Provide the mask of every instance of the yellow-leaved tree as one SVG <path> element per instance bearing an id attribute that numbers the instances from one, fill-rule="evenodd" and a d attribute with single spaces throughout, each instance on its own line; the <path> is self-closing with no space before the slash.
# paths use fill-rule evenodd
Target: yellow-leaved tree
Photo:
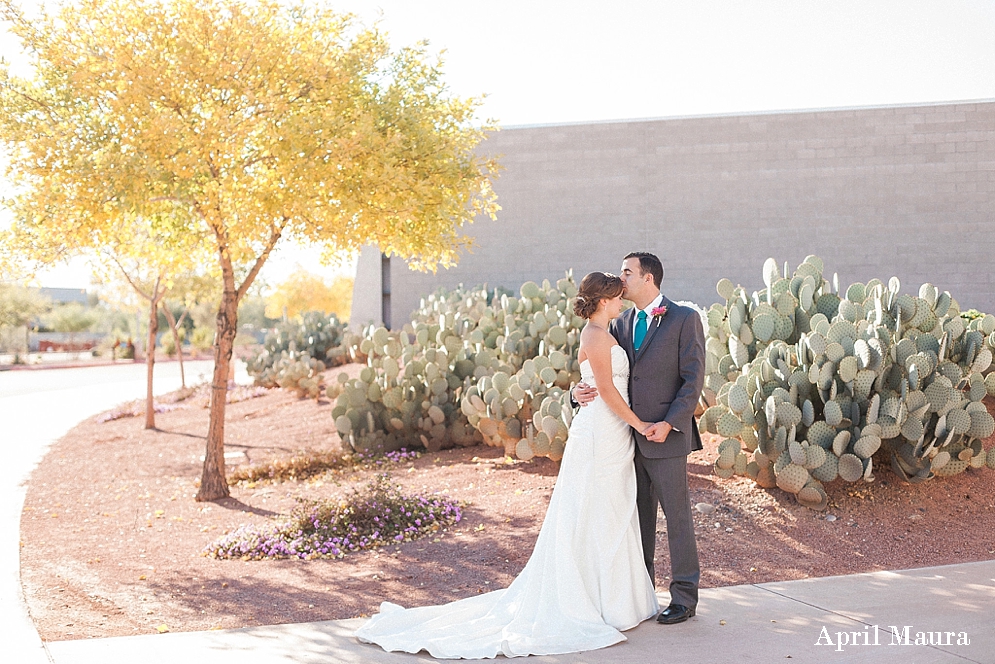
<path id="1" fill-rule="evenodd" d="M 285 316 L 289 319 L 295 318 L 298 314 L 309 311 L 320 311 L 327 314 L 335 314 L 340 319 L 348 319 L 351 305 L 354 280 L 350 277 L 337 276 L 330 285 L 323 278 L 299 267 L 284 281 L 277 285 L 273 292 L 266 299 L 265 315 L 276 320 Z"/>
<path id="2" fill-rule="evenodd" d="M 120 279 L 148 305 L 148 330 L 146 346 L 146 382 L 145 429 L 155 429 L 155 412 L 153 398 L 153 383 L 159 307 L 168 294 L 182 295 L 176 291 L 176 285 L 184 286 L 195 271 L 210 260 L 210 253 L 205 250 L 204 233 L 185 228 L 177 229 L 167 216 L 158 215 L 148 218 L 126 216 L 120 220 L 119 225 L 96 240 L 95 263 L 99 275 L 106 280 Z M 182 357 L 180 361 L 181 376 L 183 376 Z M 171 328 L 175 328 L 175 323 L 170 320 Z"/>
<path id="3" fill-rule="evenodd" d="M 182 343 L 180 335 L 180 330 L 186 319 L 190 316 L 191 310 L 198 302 L 211 299 L 214 295 L 220 293 L 219 283 L 220 279 L 215 275 L 208 272 L 194 270 L 180 274 L 173 279 L 173 286 L 163 299 L 162 310 L 167 322 L 178 361 L 182 388 L 186 389 Z M 173 316 L 173 304 L 179 308 L 180 312 L 178 317 Z"/>
<path id="4" fill-rule="evenodd" d="M 370 242 L 425 269 L 454 263 L 469 241 L 460 228 L 482 213 L 494 217 L 497 206 L 490 179 L 497 165 L 474 152 L 486 129 L 474 124 L 476 101 L 457 98 L 444 85 L 440 65 L 422 46 L 392 50 L 381 33 L 331 9 L 325 1 L 123 0 L 82 0 L 30 17 L 11 0 L 0 0 L 2 17 L 23 44 L 32 74 L 22 77 L 0 66 L 0 137 L 5 141 L 17 194 L 8 204 L 15 213 L 14 232 L 29 238 L 62 235 L 68 243 L 93 245 L 129 215 L 167 218 L 175 233 L 204 233 L 221 276 L 222 292 L 217 317 L 215 361 L 205 459 L 197 500 L 216 500 L 229 495 L 224 466 L 224 419 L 228 371 L 237 324 L 237 307 L 277 243 L 285 239 L 321 244 L 329 252 L 353 251 Z"/>

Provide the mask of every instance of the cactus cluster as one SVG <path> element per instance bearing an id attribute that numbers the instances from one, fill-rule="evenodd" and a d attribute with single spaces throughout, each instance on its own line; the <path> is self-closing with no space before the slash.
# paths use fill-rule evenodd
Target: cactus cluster
<path id="1" fill-rule="evenodd" d="M 281 355 L 273 365 L 265 372 L 264 376 L 269 377 L 280 387 L 295 392 L 302 397 L 316 398 L 320 395 L 322 387 L 322 373 L 326 368 L 324 363 L 311 357 L 306 353 L 292 355 L 284 350 Z"/>
<path id="2" fill-rule="evenodd" d="M 351 342 L 356 343 L 350 336 L 345 326 L 334 314 L 328 315 L 321 312 L 312 311 L 302 313 L 297 320 L 281 322 L 266 338 L 262 349 L 247 360 L 247 371 L 256 379 L 256 383 L 268 387 L 273 387 L 278 384 L 275 373 L 270 369 L 282 359 L 305 355 L 331 365 L 343 364 L 353 358 L 346 357 Z"/>
<path id="3" fill-rule="evenodd" d="M 266 339 L 261 350 L 247 360 L 247 371 L 254 379 L 255 384 L 265 387 L 282 387 L 312 398 L 319 396 L 322 386 L 322 373 L 328 365 L 334 366 L 358 359 L 356 351 L 359 341 L 358 335 L 351 334 L 334 314 L 330 315 L 314 311 L 302 313 L 297 321 L 281 323 Z"/>
<path id="4" fill-rule="evenodd" d="M 482 288 L 441 290 L 425 298 L 402 330 L 392 332 L 382 327 L 368 327 L 358 350 L 368 358 L 359 379 L 345 380 L 336 388 L 335 423 L 341 437 L 357 450 L 388 451 L 418 444 L 432 451 L 456 445 L 490 444 L 525 459 L 537 456 L 561 457 L 570 416 L 565 389 L 580 376 L 576 358 L 579 330 L 585 322 L 573 314 L 571 299 L 578 292 L 570 272 L 555 284 L 527 282 L 521 286 L 518 297 L 507 291 Z"/>
<path id="5" fill-rule="evenodd" d="M 441 325 L 431 326 L 420 324 L 409 331 L 390 332 L 385 327 L 369 327 L 359 346 L 360 352 L 367 356 L 367 365 L 356 379 L 348 380 L 344 373 L 339 377 L 340 385 L 329 389 L 328 394 L 336 399 L 332 414 L 339 434 L 357 452 L 390 452 L 404 447 L 423 446 L 432 451 L 453 445 L 470 445 L 478 442 L 459 416 L 453 393 L 462 386 L 468 371 L 465 352 L 453 352 L 455 343 L 445 344 L 448 330 Z"/>
<path id="6" fill-rule="evenodd" d="M 716 304 L 707 312 L 706 373 L 700 429 L 724 436 L 714 468 L 719 476 L 746 475 L 768 488 L 776 486 L 795 495 L 801 504 L 820 510 L 828 505 L 824 484 L 841 477 L 845 482 L 872 481 L 874 462 L 888 462 L 896 474 L 910 482 L 957 474 L 969 467 L 995 467 L 995 449 L 984 451 L 981 440 L 994 434 L 995 421 L 981 402 L 986 394 L 995 395 L 995 373 L 989 373 L 995 346 L 995 315 L 963 319 L 957 301 L 931 284 L 923 284 L 917 296 L 901 293 L 899 279 L 853 284 L 841 292 L 836 275 L 831 283 L 823 277 L 823 261 L 810 255 L 790 275 L 769 258 L 763 268 L 764 289 L 751 293 L 723 278 L 716 286 L 726 305 Z"/>
<path id="7" fill-rule="evenodd" d="M 572 302 L 578 291 L 570 273 L 555 284 L 527 282 L 521 286 L 518 297 L 503 295 L 500 302 L 501 308 L 486 318 L 486 325 L 501 332 L 495 340 L 495 350 L 503 359 L 492 365 L 494 372 L 482 371 L 476 383 L 467 389 L 461 400 L 461 409 L 471 425 L 481 433 L 486 444 L 504 447 L 507 454 L 526 460 L 538 455 L 558 460 L 562 457 L 572 414 L 568 391 L 571 384 L 580 380 L 580 369 L 577 354 L 580 333 L 585 321 L 573 313 Z"/>

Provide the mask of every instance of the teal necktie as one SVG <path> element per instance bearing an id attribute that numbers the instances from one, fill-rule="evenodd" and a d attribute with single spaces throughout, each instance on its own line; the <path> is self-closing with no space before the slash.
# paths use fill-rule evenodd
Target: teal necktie
<path id="1" fill-rule="evenodd" d="M 640 310 L 637 316 L 638 320 L 635 326 L 634 341 L 634 350 L 638 351 L 640 348 L 647 332 L 647 315 L 645 311 Z"/>

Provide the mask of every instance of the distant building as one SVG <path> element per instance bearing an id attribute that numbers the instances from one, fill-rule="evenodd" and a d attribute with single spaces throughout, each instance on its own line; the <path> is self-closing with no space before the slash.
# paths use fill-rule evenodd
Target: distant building
<path id="1" fill-rule="evenodd" d="M 356 324 L 387 319 L 397 328 L 423 297 L 440 286 L 488 284 L 515 288 L 525 280 L 558 279 L 570 267 L 578 279 L 591 270 L 617 271 L 626 252 L 639 249 L 659 254 L 667 271 L 662 290 L 674 300 L 692 300 L 705 307 L 719 299 L 714 285 L 723 276 L 752 290 L 762 288 L 761 265 L 770 256 L 794 269 L 809 253 L 824 258 L 828 279 L 838 272 L 841 286 L 898 275 L 904 292 L 915 293 L 926 280 L 952 293 L 963 307 L 995 312 L 995 123 L 995 100 L 981 101 L 502 128 L 480 147 L 498 158 L 504 169 L 495 185 L 501 207 L 497 222 L 481 219 L 466 228 L 478 246 L 453 269 L 433 275 L 410 271 L 400 259 L 383 260 L 375 248 L 362 253 L 356 278 L 351 321 Z"/>
<path id="2" fill-rule="evenodd" d="M 84 305 L 89 304 L 88 294 L 86 289 L 61 288 L 43 288 L 38 289 L 43 296 L 51 300 L 53 304 L 59 304 L 78 303 Z"/>

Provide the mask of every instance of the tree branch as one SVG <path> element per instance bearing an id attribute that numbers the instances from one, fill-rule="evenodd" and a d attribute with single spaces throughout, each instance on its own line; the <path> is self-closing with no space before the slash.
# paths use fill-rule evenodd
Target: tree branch
<path id="1" fill-rule="evenodd" d="M 236 301 L 240 301 L 247 292 L 258 273 L 278 241 L 281 237 L 286 224 L 290 219 L 284 216 L 280 224 L 274 224 L 272 229 L 270 238 L 265 248 L 256 261 L 238 289 L 236 296 Z"/>
<path id="2" fill-rule="evenodd" d="M 142 290 L 132 278 L 126 269 L 114 254 L 105 253 L 118 267 L 128 283 L 139 295 L 150 302 L 154 302 L 153 297 Z M 157 288 L 158 286 L 158 280 L 157 282 Z"/>
<path id="3" fill-rule="evenodd" d="M 35 104 L 40 107 L 45 109 L 51 111 L 50 105 L 43 102 L 22 91 L 21 90 L 10 85 L 4 85 L 3 88 L 20 97 Z"/>
<path id="4" fill-rule="evenodd" d="M 153 288 L 153 294 L 155 298 L 153 304 L 157 306 L 159 302 L 169 290 L 168 287 L 163 286 L 160 290 L 163 277 L 163 270 L 160 270 Z"/>

